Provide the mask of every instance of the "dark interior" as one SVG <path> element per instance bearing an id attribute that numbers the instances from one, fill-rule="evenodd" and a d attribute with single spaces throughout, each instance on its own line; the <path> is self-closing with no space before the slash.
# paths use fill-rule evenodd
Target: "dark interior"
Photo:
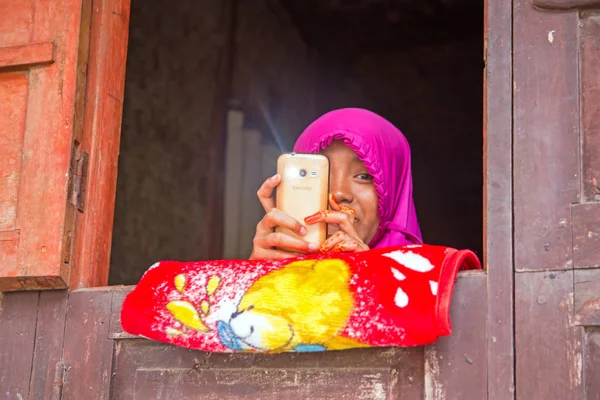
<path id="1" fill-rule="evenodd" d="M 472 249 L 482 256 L 483 231 L 482 224 L 483 1 L 468 0 L 238 0 L 236 8 L 234 64 L 230 105 L 244 111 L 246 124 L 281 138 L 287 151 L 303 128 L 322 113 L 336 108 L 352 106 L 367 108 L 384 116 L 404 132 L 412 148 L 415 202 L 425 242 Z M 151 1 L 133 0 L 132 4 L 122 133 L 111 264 L 110 284 L 135 284 L 150 264 L 162 259 L 203 260 L 204 223 L 207 213 L 206 185 L 209 181 L 206 150 L 212 138 L 209 130 L 219 50 L 222 40 L 217 36 L 223 3 L 216 0 Z"/>

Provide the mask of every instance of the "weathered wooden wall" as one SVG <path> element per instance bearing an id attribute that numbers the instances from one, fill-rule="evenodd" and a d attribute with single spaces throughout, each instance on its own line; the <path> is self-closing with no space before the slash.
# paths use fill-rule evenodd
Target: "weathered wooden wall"
<path id="1" fill-rule="evenodd" d="M 598 4 L 593 2 L 572 0 L 516 0 L 514 4 L 514 143 L 515 293 L 516 394 L 519 399 L 555 398 L 566 399 L 599 398 L 598 382 L 597 329 L 600 324 L 600 261 L 598 257 L 600 230 L 600 204 L 597 194 L 598 165 L 596 156 L 600 150 L 600 130 L 597 119 L 600 99 L 598 65 L 600 57 L 600 18 L 597 12 L 576 10 Z"/>

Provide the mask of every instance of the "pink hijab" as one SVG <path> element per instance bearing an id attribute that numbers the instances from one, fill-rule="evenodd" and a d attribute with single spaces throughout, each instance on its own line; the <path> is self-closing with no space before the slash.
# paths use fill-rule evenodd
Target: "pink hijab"
<path id="1" fill-rule="evenodd" d="M 410 148 L 406 138 L 397 128 L 384 118 L 367 110 L 355 108 L 347 108 L 329 112 L 319 118 L 306 128 L 297 141 L 294 147 L 294 152 L 316 153 L 325 148 L 334 140 L 342 140 L 349 147 L 355 151 L 358 157 L 365 165 L 368 171 L 372 175 L 378 197 L 378 209 L 380 224 L 377 233 L 369 245 L 372 249 L 406 244 L 423 243 L 412 196 L 412 182 Z"/>

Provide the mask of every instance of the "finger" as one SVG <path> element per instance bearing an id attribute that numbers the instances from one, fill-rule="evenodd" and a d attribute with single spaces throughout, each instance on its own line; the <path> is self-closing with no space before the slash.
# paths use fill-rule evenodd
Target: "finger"
<path id="1" fill-rule="evenodd" d="M 329 197 L 329 201 L 331 209 L 335 211 L 337 211 L 345 213 L 351 216 L 352 222 L 354 222 L 355 214 L 355 210 L 349 207 L 342 205 L 338 203 L 336 198 L 332 192 Z"/>
<path id="2" fill-rule="evenodd" d="M 320 248 L 318 249 L 319 253 L 326 253 L 328 252 L 340 242 L 345 239 L 347 235 L 343 232 L 342 231 L 338 231 L 330 237 L 318 247 Z"/>
<path id="3" fill-rule="evenodd" d="M 307 229 L 298 221 L 280 210 L 276 208 L 271 208 L 263 219 L 265 225 L 268 230 L 273 230 L 273 228 L 278 227 L 286 228 L 299 235 L 302 236 L 306 235 Z"/>
<path id="4" fill-rule="evenodd" d="M 272 232 L 266 235 L 257 237 L 255 240 L 255 246 L 263 248 L 275 248 L 299 251 L 305 253 L 311 253 L 317 250 L 317 244 L 307 242 L 293 237 L 281 232 Z"/>
<path id="5" fill-rule="evenodd" d="M 355 229 L 353 224 L 354 222 L 353 217 L 346 213 L 327 210 L 324 210 L 305 218 L 305 222 L 310 225 L 318 223 L 324 222 L 328 224 L 333 224 L 337 225 L 339 229 L 345 232 L 354 237 L 359 237 Z"/>
<path id="6" fill-rule="evenodd" d="M 270 211 L 271 209 L 275 207 L 275 202 L 273 196 L 273 192 L 276 186 L 280 183 L 281 177 L 278 173 L 265 181 L 261 186 L 257 192 L 258 198 L 266 212 Z"/>

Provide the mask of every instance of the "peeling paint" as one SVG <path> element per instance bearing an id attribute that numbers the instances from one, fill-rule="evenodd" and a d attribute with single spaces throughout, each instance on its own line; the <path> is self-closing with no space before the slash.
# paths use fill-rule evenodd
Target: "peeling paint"
<path id="1" fill-rule="evenodd" d="M 446 395 L 445 390 L 439 379 L 440 374 L 440 370 L 437 352 L 434 346 L 428 346 L 425 351 L 425 400 L 446 400 Z"/>
<path id="2" fill-rule="evenodd" d="M 559 223 L 560 226 L 563 227 L 567 226 L 567 219 L 564 218 L 560 220 Z"/>
<path id="3" fill-rule="evenodd" d="M 554 36 L 555 30 L 552 30 L 548 32 L 548 41 L 549 43 L 553 43 L 554 39 Z"/>
<path id="4" fill-rule="evenodd" d="M 359 400 L 386 400 L 386 392 L 382 380 L 381 374 L 378 373 L 373 375 L 364 375 L 361 380 L 359 388 Z"/>
<path id="5" fill-rule="evenodd" d="M 581 385 L 582 381 L 582 377 L 583 363 L 581 349 L 581 341 L 572 337 L 571 340 L 567 340 L 566 347 L 566 352 L 567 362 L 569 366 L 569 387 L 572 389 Z M 567 309 L 567 329 L 570 329 L 574 335 L 573 328 L 578 329 L 574 325 L 574 293 L 570 292 L 567 297 L 566 301 L 561 301 L 561 306 L 565 305 Z"/>
<path id="6" fill-rule="evenodd" d="M 572 343 L 567 344 L 567 360 L 569 367 L 569 387 L 573 389 L 581 385 L 582 381 L 583 365 L 583 359 L 581 351 L 577 351 L 580 347 L 581 344 L 578 340 L 576 343 Z"/>

